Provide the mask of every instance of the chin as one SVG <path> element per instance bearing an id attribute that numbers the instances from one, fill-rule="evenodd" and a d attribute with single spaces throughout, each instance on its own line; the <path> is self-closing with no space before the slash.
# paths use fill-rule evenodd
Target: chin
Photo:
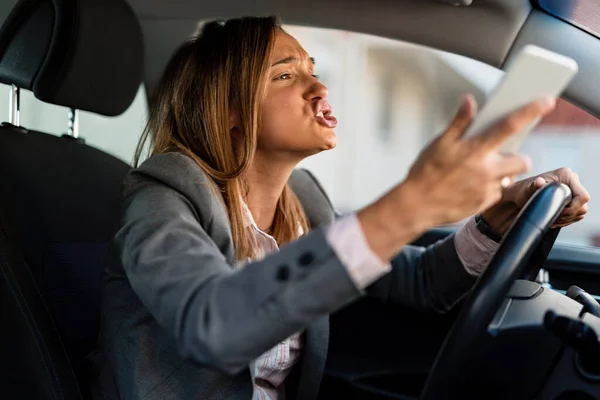
<path id="1" fill-rule="evenodd" d="M 325 144 L 321 151 L 325 151 L 334 149 L 336 147 L 337 143 L 336 139 Z"/>
<path id="2" fill-rule="evenodd" d="M 317 146 L 309 150 L 304 151 L 300 152 L 301 156 L 299 157 L 302 159 L 310 157 L 318 154 L 324 151 L 330 150 L 335 148 L 336 146 L 336 142 L 335 140 L 331 140 L 323 143 L 317 147 Z"/>
<path id="3" fill-rule="evenodd" d="M 324 142 L 321 151 L 330 150 L 335 148 L 337 144 L 337 137 L 335 131 L 331 129 L 323 135 Z"/>
<path id="4" fill-rule="evenodd" d="M 317 139 L 312 141 L 312 144 L 306 147 L 302 150 L 298 149 L 298 152 L 295 154 L 299 154 L 301 159 L 303 159 L 320 153 L 324 151 L 330 150 L 335 148 L 337 144 L 337 136 L 333 130 L 329 130 L 326 132 L 319 132 Z"/>

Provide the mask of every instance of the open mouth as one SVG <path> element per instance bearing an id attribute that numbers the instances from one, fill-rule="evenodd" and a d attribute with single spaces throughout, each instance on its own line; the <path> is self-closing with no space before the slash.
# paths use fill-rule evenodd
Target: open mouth
<path id="1" fill-rule="evenodd" d="M 319 99 L 315 104 L 315 117 L 319 123 L 330 128 L 335 128 L 337 125 L 337 119 L 332 115 L 332 111 L 331 107 L 327 101 L 323 99 Z"/>

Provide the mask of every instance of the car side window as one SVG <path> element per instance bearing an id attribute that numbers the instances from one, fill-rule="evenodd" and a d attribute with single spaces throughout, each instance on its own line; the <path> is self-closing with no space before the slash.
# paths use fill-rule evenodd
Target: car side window
<path id="1" fill-rule="evenodd" d="M 107 117 L 84 111 L 79 111 L 79 137 L 85 139 L 86 143 L 119 158 L 125 162 L 130 164 L 139 137 L 147 118 L 147 101 L 144 87 L 142 84 L 134 100 L 128 109 L 122 114 L 116 117 Z M 48 104 L 40 101 L 29 91 L 21 90 L 20 109 L 20 124 L 27 128 L 57 135 L 67 134 L 69 108 Z M 9 102 L 10 86 L 0 84 L 0 121 L 9 121 Z"/>
<path id="2" fill-rule="evenodd" d="M 464 92 L 472 92 L 480 105 L 502 76 L 502 71 L 472 59 L 400 41 L 347 31 L 286 25 L 284 29 L 294 35 L 316 61 L 315 72 L 329 90 L 328 99 L 339 122 L 337 148 L 302 161 L 301 166 L 310 169 L 322 183 L 337 209 L 343 213 L 359 209 L 372 201 L 403 179 L 412 163 L 424 146 L 439 134 L 451 120 L 457 108 L 459 99 Z M 544 120 L 523 144 L 522 151 L 533 159 L 533 174 L 568 166 L 576 171 L 592 196 L 589 213 L 585 220 L 562 231 L 559 241 L 575 244 L 600 246 L 600 210 L 595 209 L 595 198 L 600 196 L 600 181 L 594 175 L 599 162 L 591 149 L 600 148 L 600 120 L 566 101 L 559 101 L 556 111 Z M 116 156 L 126 162 L 130 162 L 147 117 L 146 91 L 142 85 L 131 107 L 122 116 L 109 118 L 84 112 L 80 113 L 80 135 L 89 144 Z M 23 90 L 21 104 L 21 124 L 29 128 L 60 135 L 67 131 L 68 109 L 42 103 Z M 0 116 L 0 120 L 7 120 L 9 86 L 0 85 Z"/>
<path id="3" fill-rule="evenodd" d="M 337 149 L 318 155 L 303 162 L 322 182 L 339 211 L 346 212 L 358 209 L 372 201 L 403 178 L 414 160 L 425 145 L 440 133 L 453 117 L 462 93 L 472 92 L 480 106 L 503 75 L 503 71 L 468 58 L 398 41 L 357 33 L 306 27 L 286 26 L 286 30 L 296 37 L 316 61 L 316 71 L 329 88 L 329 98 L 339 122 L 337 130 L 338 140 Z M 563 167 L 569 167 L 578 173 L 592 197 L 589 213 L 584 221 L 562 230 L 558 241 L 571 244 L 600 246 L 600 209 L 596 210 L 594 198 L 600 197 L 600 181 L 596 175 L 600 161 L 591 149 L 600 148 L 600 120 L 592 115 L 563 100 L 559 100 L 556 110 L 541 122 L 522 147 L 522 152 L 530 156 L 533 162 L 532 175 Z"/>
<path id="4" fill-rule="evenodd" d="M 562 99 L 558 101 L 556 109 L 540 123 L 524 144 L 522 151 L 533 159 L 533 168 L 532 173 L 539 173 L 561 167 L 569 167 L 579 175 L 581 181 L 588 190 L 592 198 L 589 205 L 589 213 L 583 221 L 567 228 L 562 231 L 559 240 L 563 242 L 600 247 L 600 210 L 596 209 L 596 200 L 600 195 L 600 182 L 597 177 L 597 173 L 600 160 L 594 149 L 600 148 L 600 119 Z"/>
<path id="5" fill-rule="evenodd" d="M 564 20 L 583 30 L 600 38 L 600 3 L 595 0 L 532 0 L 533 4 L 548 13 Z"/>

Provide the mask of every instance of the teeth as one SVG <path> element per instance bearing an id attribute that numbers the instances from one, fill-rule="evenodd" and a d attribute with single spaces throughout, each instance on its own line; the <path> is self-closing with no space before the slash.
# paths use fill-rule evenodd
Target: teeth
<path id="1" fill-rule="evenodd" d="M 317 117 L 323 118 L 324 116 L 322 111 L 320 111 L 317 113 Z"/>

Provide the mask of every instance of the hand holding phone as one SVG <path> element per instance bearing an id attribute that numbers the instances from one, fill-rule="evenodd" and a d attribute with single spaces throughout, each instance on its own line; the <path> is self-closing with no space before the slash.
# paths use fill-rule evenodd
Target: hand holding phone
<path id="1" fill-rule="evenodd" d="M 465 137 L 471 137 L 483 133 L 508 114 L 534 101 L 544 97 L 558 97 L 563 91 L 578 71 L 578 64 L 572 59 L 533 45 L 527 45 L 508 68 L 505 75 L 490 97 L 476 116 L 473 122 L 465 133 Z M 512 153 L 516 152 L 528 134 L 539 122 L 539 118 L 504 143 L 500 149 L 501 153 Z"/>

